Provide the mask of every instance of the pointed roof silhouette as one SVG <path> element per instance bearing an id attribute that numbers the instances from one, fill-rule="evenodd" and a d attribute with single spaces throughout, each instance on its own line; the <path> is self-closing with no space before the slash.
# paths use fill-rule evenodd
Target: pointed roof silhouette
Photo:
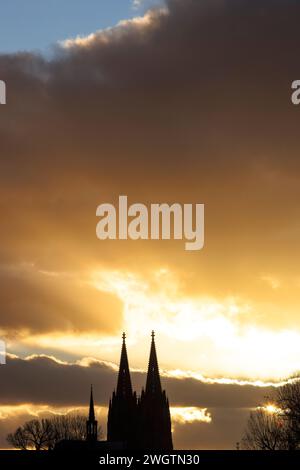
<path id="1" fill-rule="evenodd" d="M 162 393 L 159 370 L 156 351 L 154 338 L 155 334 L 153 330 L 151 336 L 152 337 L 148 369 L 146 384 L 146 388 L 145 393 L 150 394 Z"/>
<path id="2" fill-rule="evenodd" d="M 126 336 L 124 332 L 122 336 L 123 341 L 122 346 L 120 362 L 117 387 L 116 395 L 126 397 L 132 396 L 132 388 L 130 375 L 129 366 L 125 340 Z"/>
<path id="3" fill-rule="evenodd" d="M 95 421 L 94 403 L 93 396 L 93 388 L 91 384 L 90 400 L 89 415 L 89 421 Z"/>

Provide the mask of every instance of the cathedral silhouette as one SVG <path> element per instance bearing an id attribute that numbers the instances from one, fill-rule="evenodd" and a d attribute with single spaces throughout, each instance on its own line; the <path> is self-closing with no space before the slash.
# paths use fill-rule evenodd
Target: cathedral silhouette
<path id="1" fill-rule="evenodd" d="M 169 403 L 165 390 L 162 389 L 155 344 L 155 334 L 152 330 L 152 336 L 145 390 L 143 387 L 139 398 L 136 392 L 132 390 L 132 386 L 126 346 L 126 337 L 124 332 L 121 353 L 117 384 L 109 403 L 107 426 L 107 441 L 98 441 L 98 423 L 95 417 L 93 391 L 91 386 L 89 413 L 86 425 L 86 441 L 63 440 L 56 445 L 56 450 L 120 450 L 124 449 L 133 450 L 145 450 L 168 451 L 173 450 L 171 422 Z"/>
<path id="2" fill-rule="evenodd" d="M 138 399 L 136 392 L 133 392 L 132 387 L 124 333 L 118 378 L 117 387 L 113 393 L 109 405 L 107 428 L 107 438 L 108 442 L 121 442 L 125 443 L 126 448 L 135 449 L 168 450 L 173 450 L 171 426 L 171 420 L 168 399 L 164 390 L 162 391 L 154 337 L 154 332 L 152 332 L 152 337 L 149 362 L 145 389 L 142 389 L 141 395 Z"/>

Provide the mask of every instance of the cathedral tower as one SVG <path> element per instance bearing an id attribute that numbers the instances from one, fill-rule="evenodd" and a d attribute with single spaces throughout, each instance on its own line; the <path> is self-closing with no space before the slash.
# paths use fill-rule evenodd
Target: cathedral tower
<path id="1" fill-rule="evenodd" d="M 139 437 L 140 435 L 139 447 L 143 449 L 152 450 L 164 450 L 168 451 L 173 449 L 170 412 L 168 399 L 164 390 L 162 390 L 154 338 L 154 332 L 152 332 L 152 337 L 149 362 L 146 383 L 146 389 L 143 390 L 139 401 Z"/>
<path id="2" fill-rule="evenodd" d="M 125 339 L 126 337 L 124 332 L 122 338 L 123 339 L 120 362 L 117 386 L 116 390 L 113 393 L 109 405 L 107 429 L 107 440 L 110 442 L 123 442 L 128 449 L 136 449 L 137 416 L 137 402 L 136 393 L 132 391 L 131 381 L 127 353 Z"/>

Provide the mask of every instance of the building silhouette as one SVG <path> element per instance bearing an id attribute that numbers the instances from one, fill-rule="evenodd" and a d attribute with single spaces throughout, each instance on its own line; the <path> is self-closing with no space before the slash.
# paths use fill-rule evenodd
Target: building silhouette
<path id="1" fill-rule="evenodd" d="M 90 399 L 89 414 L 88 419 L 86 425 L 86 440 L 91 443 L 97 441 L 98 435 L 98 424 L 96 419 L 95 418 L 94 406 L 93 393 L 93 388 L 91 385 Z"/>
<path id="2" fill-rule="evenodd" d="M 169 407 L 169 402 L 165 390 L 162 390 L 154 338 L 154 332 L 152 332 L 152 337 L 146 384 L 146 388 L 142 390 L 141 396 L 138 403 L 140 447 L 143 449 L 160 450 L 173 450 L 170 412 Z"/>
<path id="3" fill-rule="evenodd" d="M 85 440 L 64 439 L 60 441 L 55 444 L 54 450 L 58 452 L 62 451 L 67 452 L 82 451 L 80 452 L 92 451 L 96 451 L 102 453 L 112 451 L 118 451 L 126 449 L 124 443 L 120 442 L 110 442 L 102 440 L 98 440 L 98 423 L 95 417 L 94 403 L 93 394 L 93 388 L 91 385 L 90 398 L 89 413 L 88 418 L 86 422 L 86 433 Z"/>
<path id="4" fill-rule="evenodd" d="M 117 388 L 113 393 L 109 405 L 107 429 L 107 438 L 108 442 L 122 442 L 126 448 L 131 449 L 164 450 L 173 450 L 172 440 L 171 421 L 168 399 L 164 390 L 162 390 L 155 344 L 155 336 L 153 331 L 152 336 L 150 353 L 146 383 L 145 389 L 142 389 L 141 396 L 137 399 L 136 392 L 132 391 L 131 380 L 124 333 L 123 334 L 123 339 L 118 377 Z"/>
<path id="5" fill-rule="evenodd" d="M 95 417 L 93 390 L 91 385 L 88 418 L 86 422 L 86 440 L 77 440 L 65 439 L 55 444 L 55 451 L 91 451 L 95 450 L 103 452 L 128 449 L 133 450 L 147 450 L 168 451 L 173 450 L 170 412 L 168 399 L 161 385 L 160 377 L 155 344 L 155 336 L 153 331 L 152 336 L 145 390 L 143 387 L 140 397 L 132 390 L 132 386 L 125 339 L 127 338 L 123 332 L 120 363 L 116 388 L 113 392 L 109 404 L 107 427 L 107 440 L 98 441 L 98 423 Z"/>
<path id="6" fill-rule="evenodd" d="M 132 391 L 132 387 L 125 340 L 126 337 L 124 332 L 122 338 L 123 339 L 120 362 L 117 385 L 116 391 L 114 390 L 111 398 L 109 404 L 107 428 L 107 440 L 110 442 L 123 442 L 127 448 L 132 448 L 135 446 L 137 437 L 137 398 L 136 393 Z"/>

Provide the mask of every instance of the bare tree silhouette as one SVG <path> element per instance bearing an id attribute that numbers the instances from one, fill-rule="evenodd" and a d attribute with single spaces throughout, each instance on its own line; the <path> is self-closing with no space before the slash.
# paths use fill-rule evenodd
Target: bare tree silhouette
<path id="1" fill-rule="evenodd" d="M 10 444 L 17 449 L 23 450 L 27 450 L 29 446 L 28 436 L 25 432 L 23 427 L 20 427 L 13 433 L 8 434 L 7 439 L 8 443 Z"/>
<path id="2" fill-rule="evenodd" d="M 296 378 L 296 380 L 286 384 L 286 385 L 278 389 L 276 399 L 277 404 L 283 411 L 284 416 L 289 425 L 290 440 L 294 443 L 294 448 L 300 448 L 300 380 Z"/>
<path id="3" fill-rule="evenodd" d="M 55 432 L 53 427 L 49 419 L 43 419 L 39 420 L 35 419 L 27 422 L 21 427 L 19 427 L 15 433 L 7 435 L 7 441 L 13 445 L 18 448 L 26 449 L 45 450 L 50 449 L 53 445 L 54 440 L 55 436 Z"/>
<path id="4" fill-rule="evenodd" d="M 242 441 L 242 449 L 265 450 L 296 450 L 300 449 L 300 379 L 297 377 L 292 379 L 284 385 L 276 389 L 273 396 L 267 399 L 272 401 L 273 406 L 270 410 L 268 407 L 260 407 L 256 410 L 251 412 Z"/>
<path id="5" fill-rule="evenodd" d="M 262 408 L 255 411 L 251 411 L 244 436 L 241 442 L 243 449 L 252 450 L 285 450 L 289 448 L 286 441 L 285 423 L 280 416 L 276 413 L 271 414 Z"/>
<path id="6" fill-rule="evenodd" d="M 8 434 L 7 441 L 14 447 L 21 450 L 27 450 L 31 449 L 38 450 L 48 450 L 53 449 L 56 443 L 62 440 L 85 440 L 86 436 L 86 417 L 78 414 L 69 414 L 65 415 L 55 415 L 48 419 L 37 419 L 26 422 L 13 433 Z M 103 435 L 101 428 L 98 428 L 98 439 L 101 439 Z"/>

